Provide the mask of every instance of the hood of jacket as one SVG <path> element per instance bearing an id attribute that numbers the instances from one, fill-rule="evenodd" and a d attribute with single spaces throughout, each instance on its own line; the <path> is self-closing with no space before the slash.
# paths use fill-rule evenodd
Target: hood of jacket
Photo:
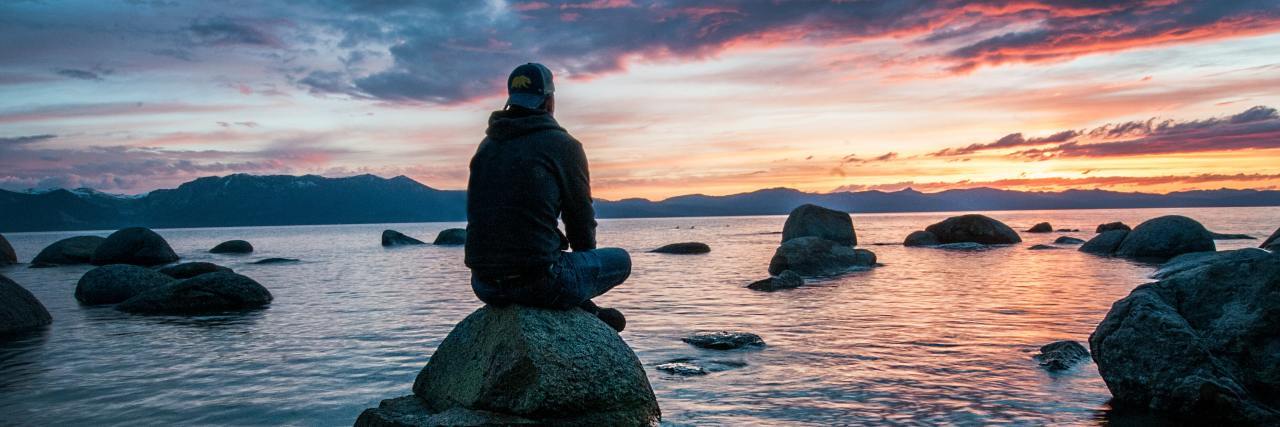
<path id="1" fill-rule="evenodd" d="M 545 130 L 554 130 L 565 131 L 551 115 L 545 111 L 517 110 L 502 110 L 493 112 L 489 119 L 486 135 L 491 138 L 498 140 L 508 140 L 532 133 Z"/>

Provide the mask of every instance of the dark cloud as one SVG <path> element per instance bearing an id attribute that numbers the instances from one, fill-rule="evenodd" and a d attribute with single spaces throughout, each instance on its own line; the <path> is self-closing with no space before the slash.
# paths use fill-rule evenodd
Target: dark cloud
<path id="1" fill-rule="evenodd" d="M 237 45 L 271 47 L 282 47 L 281 41 L 273 35 L 252 25 L 242 22 L 237 22 L 227 18 L 217 18 L 215 19 L 194 22 L 186 29 L 190 35 L 190 41 L 194 44 L 212 46 L 232 46 Z"/>
<path id="2" fill-rule="evenodd" d="M 48 134 L 42 134 L 38 135 L 32 135 L 13 137 L 0 137 L 0 146 L 19 145 L 30 144 L 56 138 L 56 135 Z"/>
<path id="3" fill-rule="evenodd" d="M 928 156 L 939 157 L 962 156 L 982 151 L 1005 149 L 1014 147 L 1037 146 L 1065 142 L 1075 138 L 1082 133 L 1072 130 L 1067 130 L 1046 137 L 1026 139 L 1021 133 L 1009 134 L 991 143 L 979 144 L 972 144 L 965 147 L 944 149 L 930 154 Z"/>
<path id="4" fill-rule="evenodd" d="M 1027 150 L 1015 152 L 1011 156 L 1034 160 L 1045 160 L 1054 158 L 1091 157 L 1115 157 L 1231 151 L 1258 149 L 1280 149 L 1280 116 L 1274 108 L 1257 106 L 1238 114 L 1226 117 L 1181 122 L 1168 120 L 1158 122 L 1154 119 L 1143 122 L 1129 122 L 1103 126 L 1089 132 L 1090 135 L 1121 139 L 1101 142 L 1072 141 L 1045 148 Z"/>
<path id="5" fill-rule="evenodd" d="M 92 81 L 102 80 L 102 78 L 99 74 L 92 71 L 77 69 L 60 69 L 55 72 L 62 76 L 75 79 L 88 80 L 94 80 Z"/>
<path id="6" fill-rule="evenodd" d="M 976 181 L 972 180 L 925 182 L 906 181 L 886 184 L 863 185 L 859 184 L 836 187 L 830 192 L 863 191 L 877 190 L 882 191 L 896 191 L 908 188 L 927 192 L 974 188 L 991 188 L 1045 190 L 1059 188 L 1091 188 L 1098 189 L 1177 185 L 1194 186 L 1198 184 L 1259 182 L 1280 180 L 1280 174 L 1232 174 L 1163 175 L 1159 176 L 1100 176 L 1077 178 L 1060 178 L 1056 177 L 1003 179 L 986 181 Z"/>

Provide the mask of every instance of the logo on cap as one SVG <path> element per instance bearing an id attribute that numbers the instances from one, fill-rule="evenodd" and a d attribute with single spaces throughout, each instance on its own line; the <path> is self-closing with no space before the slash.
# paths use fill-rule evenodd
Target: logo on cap
<path id="1" fill-rule="evenodd" d="M 515 89 L 518 88 L 528 88 L 532 81 L 529 77 L 521 75 L 523 76 L 517 76 L 513 78 L 511 84 L 511 88 Z"/>

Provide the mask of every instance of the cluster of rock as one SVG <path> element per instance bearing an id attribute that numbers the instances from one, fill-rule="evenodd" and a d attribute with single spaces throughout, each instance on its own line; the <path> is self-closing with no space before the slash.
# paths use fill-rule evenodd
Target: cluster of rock
<path id="1" fill-rule="evenodd" d="M 784 225 L 781 244 L 775 251 L 768 268 L 771 277 L 748 285 L 751 289 L 765 291 L 794 288 L 803 285 L 802 276 L 820 276 L 837 274 L 853 270 L 870 268 L 877 265 L 876 255 L 869 250 L 856 248 L 857 240 L 851 217 L 848 213 L 809 204 L 805 204 L 794 209 L 789 215 Z"/>
<path id="2" fill-rule="evenodd" d="M 972 244 L 989 245 L 1012 244 L 1023 241 L 1018 233 L 1002 222 L 980 214 L 969 214 L 949 218 L 929 226 L 925 230 L 912 232 L 904 241 L 904 246 L 914 247 L 925 246 L 939 246 L 953 244 Z M 1046 222 L 1042 225 L 1048 226 Z"/>
<path id="3" fill-rule="evenodd" d="M 1142 223 L 1130 231 L 1123 228 L 1109 228 L 1082 245 L 1079 250 L 1083 252 L 1101 255 L 1111 255 L 1128 258 L 1164 260 L 1186 253 L 1209 251 L 1216 250 L 1213 236 L 1202 224 L 1190 218 L 1176 215 L 1170 215 L 1155 218 Z"/>
<path id="4" fill-rule="evenodd" d="M 1280 299 L 1280 254 L 1253 249 L 1211 253 L 1194 253 L 1177 257 L 1154 275 L 1161 280 L 1136 287 L 1128 296 L 1116 302 L 1089 338 L 1093 359 L 1112 394 L 1114 405 L 1149 409 L 1193 419 L 1213 420 L 1222 425 L 1280 425 L 1280 353 L 1274 350 L 1280 347 Z"/>
<path id="5" fill-rule="evenodd" d="M 427 243 L 394 230 L 383 230 L 381 238 L 381 245 L 385 247 L 416 245 L 425 245 Z M 465 244 L 467 233 L 465 229 L 459 228 L 450 228 L 440 232 L 432 244 L 452 246 Z"/>
<path id="6" fill-rule="evenodd" d="M 512 305 L 505 307 L 485 306 L 472 313 L 452 330 L 437 349 L 414 383 L 412 395 L 382 401 L 378 407 L 365 410 L 356 421 L 355 426 L 514 425 L 519 424 L 649 426 L 659 424 L 661 413 L 644 369 L 636 355 L 614 331 L 596 317 L 582 310 L 550 310 Z"/>

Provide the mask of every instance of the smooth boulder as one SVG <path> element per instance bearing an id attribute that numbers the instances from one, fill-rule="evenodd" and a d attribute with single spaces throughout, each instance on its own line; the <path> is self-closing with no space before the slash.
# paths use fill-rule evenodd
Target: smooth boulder
<path id="1" fill-rule="evenodd" d="M 149 289 L 142 292 L 118 305 L 117 309 L 125 312 L 149 314 L 193 314 L 257 308 L 268 304 L 274 299 L 267 289 L 252 279 L 232 272 L 213 272 Z"/>
<path id="2" fill-rule="evenodd" d="M 1247 424 L 1278 425 L 1280 418 L 1280 350 L 1280 300 L 1280 255 L 1270 254 L 1264 257 L 1242 256 L 1230 251 L 1200 258 L 1198 267 L 1186 268 L 1159 281 L 1138 286 L 1129 295 L 1115 303 L 1090 337 L 1090 347 L 1099 372 L 1113 395 L 1113 406 L 1149 409 L 1193 420 L 1211 420 L 1219 425 Z"/>
<path id="3" fill-rule="evenodd" d="M 52 318 L 47 310 L 34 295 L 24 288 L 4 275 L 0 275 L 0 337 L 48 325 L 52 322 Z"/>
<path id="4" fill-rule="evenodd" d="M 1130 226 L 1121 222 L 1113 222 L 1109 223 L 1101 224 L 1096 227 L 1095 233 L 1100 233 L 1105 233 L 1104 232 L 1117 230 L 1130 231 L 1132 230 Z"/>
<path id="5" fill-rule="evenodd" d="M 653 253 L 676 254 L 702 254 L 709 253 L 711 249 L 707 244 L 699 242 L 683 242 L 681 243 L 676 243 L 668 244 L 650 251 Z"/>
<path id="6" fill-rule="evenodd" d="M 753 290 L 770 292 L 779 290 L 796 288 L 804 285 L 804 279 L 798 274 L 790 270 L 785 270 L 775 276 L 754 282 L 746 287 Z"/>
<path id="7" fill-rule="evenodd" d="M 78 281 L 74 293 L 75 297 L 81 304 L 88 305 L 115 304 L 124 301 L 150 289 L 166 285 L 173 282 L 174 278 L 151 269 L 127 264 L 114 264 L 95 268 L 85 273 Z"/>
<path id="8" fill-rule="evenodd" d="M 413 395 L 390 400 L 361 414 L 355 425 L 377 426 L 388 425 L 413 426 L 440 425 L 439 419 L 451 413 L 473 417 L 466 423 L 452 422 L 445 425 L 509 424 L 650 426 L 657 424 L 662 415 L 642 364 L 629 346 L 604 322 L 582 310 L 551 310 L 511 305 L 504 307 L 485 306 L 474 312 L 456 326 L 435 351 L 413 385 Z"/>
<path id="9" fill-rule="evenodd" d="M 682 339 L 682 341 L 696 347 L 718 350 L 729 350 L 747 347 L 763 347 L 765 343 L 760 336 L 752 333 L 737 331 L 715 331 L 711 332 L 701 332 L 695 333 Z"/>
<path id="10" fill-rule="evenodd" d="M 128 264 L 143 266 L 155 266 L 177 261 L 179 258 L 164 238 L 150 229 L 139 227 L 132 227 L 119 230 L 109 235 L 96 249 L 91 259 L 93 265 Z"/>
<path id="11" fill-rule="evenodd" d="M 188 262 L 165 267 L 158 270 L 159 273 L 163 274 L 175 279 L 186 279 L 204 274 L 223 271 L 228 272 L 233 272 L 230 268 L 207 262 Z"/>
<path id="12" fill-rule="evenodd" d="M 937 236 L 930 232 L 922 230 L 911 232 L 904 240 L 904 246 L 910 247 L 933 246 L 941 244 L 938 239 Z"/>
<path id="13" fill-rule="evenodd" d="M 210 253 L 221 254 L 242 254 L 251 253 L 254 251 L 254 247 L 248 242 L 244 240 L 230 240 L 218 244 L 209 251 Z"/>
<path id="14" fill-rule="evenodd" d="M 1078 250 L 1082 252 L 1100 255 L 1112 255 L 1131 231 L 1125 230 L 1111 230 L 1099 234 L 1083 244 Z"/>
<path id="15" fill-rule="evenodd" d="M 408 245 L 423 245 L 427 243 L 416 239 L 394 230 L 384 230 L 381 237 L 381 245 L 385 247 Z"/>
<path id="16" fill-rule="evenodd" d="M 1078 364 L 1089 360 L 1090 355 L 1087 349 L 1082 345 L 1075 341 L 1065 340 L 1051 343 L 1040 347 L 1040 353 L 1034 357 L 1039 363 L 1041 367 L 1049 371 L 1060 371 L 1068 369 Z"/>
<path id="17" fill-rule="evenodd" d="M 986 244 L 1009 244 L 1018 243 L 1022 241 L 1018 233 L 1002 222 L 980 214 L 969 214 L 949 218 L 927 227 L 925 230 L 935 235 L 941 244 L 968 242 Z"/>
<path id="18" fill-rule="evenodd" d="M 1053 242 L 1056 244 L 1082 244 L 1087 241 L 1077 238 L 1068 236 L 1060 236 Z"/>
<path id="19" fill-rule="evenodd" d="M 467 238 L 467 233 L 466 229 L 458 228 L 451 228 L 443 230 L 438 234 L 433 242 L 434 245 L 465 245 Z"/>
<path id="20" fill-rule="evenodd" d="M 1035 225 L 1026 231 L 1030 233 L 1049 233 L 1054 231 L 1054 230 L 1051 224 L 1047 222 L 1042 222 Z"/>
<path id="21" fill-rule="evenodd" d="M 4 236 L 0 234 L 0 266 L 15 264 L 17 263 L 17 259 L 16 252 Z"/>
<path id="22" fill-rule="evenodd" d="M 876 263 L 876 257 L 873 252 L 863 249 L 857 249 L 826 239 L 811 236 L 792 239 L 785 242 L 777 248 L 768 268 L 769 275 L 778 275 L 787 269 L 802 275 L 812 276 L 836 274 L 854 269 L 874 267 Z"/>
<path id="23" fill-rule="evenodd" d="M 31 268 L 43 268 L 64 265 L 71 265 L 90 264 L 95 250 L 107 239 L 97 236 L 77 236 L 59 240 L 41 250 L 31 262 Z"/>
<path id="24" fill-rule="evenodd" d="M 857 246 L 856 232 L 853 227 L 851 216 L 846 212 L 834 210 L 811 204 L 804 204 L 792 210 L 784 224 L 782 236 L 783 243 L 793 239 L 805 237 L 817 237 L 833 241 L 848 246 Z"/>
<path id="25" fill-rule="evenodd" d="M 1115 255 L 1122 257 L 1146 259 L 1167 259 L 1186 253 L 1217 250 L 1211 234 L 1202 224 L 1186 216 L 1170 215 L 1156 218 L 1141 223 L 1130 232 L 1116 250 Z"/>
<path id="26" fill-rule="evenodd" d="M 1280 250 L 1280 228 L 1276 228 L 1278 229 L 1274 232 L 1265 240 L 1262 243 L 1259 247 L 1265 249 Z M 1273 246 L 1277 246 L 1274 249 Z"/>

